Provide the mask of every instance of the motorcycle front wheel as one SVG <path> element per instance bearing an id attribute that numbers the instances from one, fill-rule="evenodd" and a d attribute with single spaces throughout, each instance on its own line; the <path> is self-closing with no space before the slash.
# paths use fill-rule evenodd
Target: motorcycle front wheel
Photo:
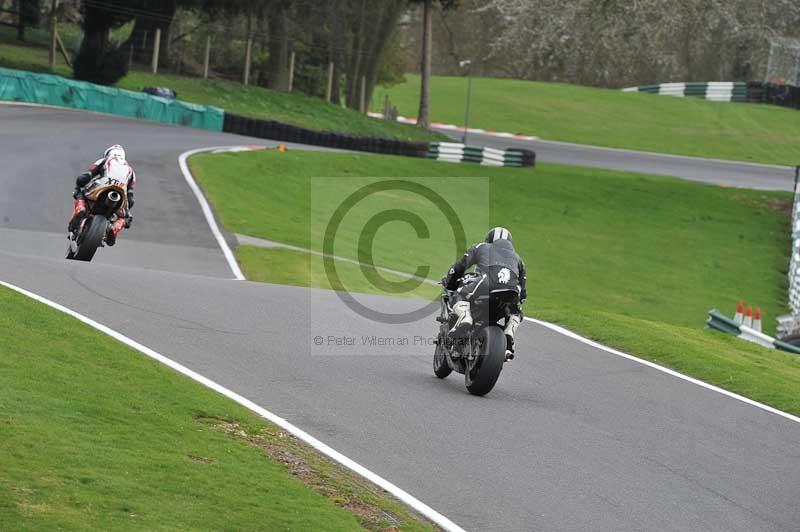
<path id="1" fill-rule="evenodd" d="M 476 359 L 470 364 L 465 372 L 465 384 L 470 394 L 481 396 L 488 394 L 495 385 L 503 368 L 505 356 L 506 341 L 502 329 L 495 325 L 490 325 L 483 328 L 474 335 L 473 339 L 475 343 L 476 353 Z"/>
<path id="2" fill-rule="evenodd" d="M 433 367 L 434 373 L 438 378 L 443 379 L 447 377 L 452 371 L 452 369 L 448 363 L 444 348 L 442 345 L 442 336 L 439 335 L 437 342 L 433 359 Z"/>

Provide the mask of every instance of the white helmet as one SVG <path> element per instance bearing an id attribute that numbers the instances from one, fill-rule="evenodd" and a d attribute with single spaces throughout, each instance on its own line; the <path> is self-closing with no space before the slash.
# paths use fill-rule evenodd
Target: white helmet
<path id="1" fill-rule="evenodd" d="M 495 227 L 488 232 L 485 238 L 485 243 L 492 243 L 498 240 L 504 239 L 512 242 L 512 237 L 510 232 L 506 228 L 502 227 Z"/>
<path id="2" fill-rule="evenodd" d="M 110 157 L 118 157 L 125 161 L 126 157 L 124 148 L 121 145 L 117 144 L 111 146 L 107 148 L 104 152 L 103 158 L 106 159 Z"/>

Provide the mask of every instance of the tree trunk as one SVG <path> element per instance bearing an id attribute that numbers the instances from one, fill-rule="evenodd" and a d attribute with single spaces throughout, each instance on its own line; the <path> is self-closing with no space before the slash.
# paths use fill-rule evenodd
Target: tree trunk
<path id="1" fill-rule="evenodd" d="M 342 0 L 331 1 L 329 5 L 329 15 L 332 30 L 329 39 L 329 61 L 334 62 L 334 68 L 331 95 L 331 104 L 340 105 L 341 97 L 340 83 L 342 74 L 344 72 L 345 54 L 341 51 L 346 48 L 346 27 L 344 21 L 344 17 L 341 12 L 344 6 Z"/>
<path id="2" fill-rule="evenodd" d="M 425 0 L 423 14 L 423 36 L 421 70 L 421 84 L 420 101 L 417 122 L 417 126 L 426 129 L 430 129 L 429 102 L 430 81 L 431 73 L 432 39 L 432 0 Z"/>
<path id="3" fill-rule="evenodd" d="M 269 38 L 268 80 L 267 85 L 270 89 L 285 91 L 288 89 L 288 42 L 289 38 L 287 25 L 286 8 L 286 4 L 281 1 L 274 4 L 269 14 L 268 28 Z"/>
<path id="4" fill-rule="evenodd" d="M 385 48 L 396 27 L 404 6 L 403 2 L 393 0 L 388 2 L 381 15 L 380 23 L 377 26 L 378 30 L 376 36 L 376 40 L 372 43 L 372 47 L 365 70 L 367 85 L 366 96 L 367 108 L 369 108 L 377 79 Z"/>
<path id="5" fill-rule="evenodd" d="M 357 27 L 353 33 L 353 45 L 348 63 L 346 84 L 345 89 L 345 98 L 347 107 L 355 109 L 359 108 L 359 85 L 362 72 L 361 63 L 361 57 L 365 38 L 364 33 L 364 29 L 366 13 L 366 1 L 362 0 L 359 12 L 359 22 Z"/>

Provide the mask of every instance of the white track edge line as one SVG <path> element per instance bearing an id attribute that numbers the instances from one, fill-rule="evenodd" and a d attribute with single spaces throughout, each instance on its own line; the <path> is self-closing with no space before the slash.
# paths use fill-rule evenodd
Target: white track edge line
<path id="1" fill-rule="evenodd" d="M 1 285 L 68 315 L 157 361 L 228 398 L 285 430 L 323 454 L 386 491 L 448 532 L 466 532 L 460 526 L 403 490 L 375 473 L 340 453 L 296 426 L 240 395 L 124 335 L 109 327 L 51 300 L 22 288 L 0 280 Z"/>
<path id="2" fill-rule="evenodd" d="M 523 319 L 537 324 L 597 349 L 644 365 L 670 375 L 750 405 L 795 422 L 800 423 L 800 417 L 788 413 L 767 405 L 721 388 L 654 363 L 606 346 L 577 334 L 563 327 L 544 321 L 528 317 Z"/>
<path id="3" fill-rule="evenodd" d="M 225 258 L 236 280 L 246 280 L 238 264 L 232 251 L 221 232 L 215 220 L 209 204 L 193 177 L 188 167 L 187 160 L 190 156 L 198 153 L 225 148 L 221 146 L 190 150 L 180 154 L 178 161 L 180 169 L 186 181 L 192 190 L 200 205 L 209 226 L 222 251 Z"/>

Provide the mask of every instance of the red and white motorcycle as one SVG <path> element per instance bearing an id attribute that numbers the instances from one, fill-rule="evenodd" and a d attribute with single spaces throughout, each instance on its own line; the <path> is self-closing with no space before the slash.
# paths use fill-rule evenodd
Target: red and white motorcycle
<path id="1" fill-rule="evenodd" d="M 128 206 L 127 197 L 128 184 L 133 175 L 132 170 L 124 159 L 113 157 L 107 160 L 104 173 L 95 178 L 85 187 L 84 194 L 87 201 L 87 212 L 75 230 L 69 233 L 69 247 L 65 258 L 84 261 L 91 261 L 97 249 L 103 246 L 110 225 L 123 216 Z"/>

